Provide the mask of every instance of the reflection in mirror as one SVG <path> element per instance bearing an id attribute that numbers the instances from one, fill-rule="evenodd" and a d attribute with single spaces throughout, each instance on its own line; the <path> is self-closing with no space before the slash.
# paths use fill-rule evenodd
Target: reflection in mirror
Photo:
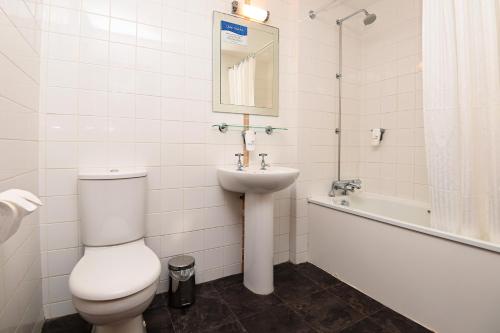
<path id="1" fill-rule="evenodd" d="M 234 16 L 220 13 L 214 13 L 214 111 L 270 115 L 277 115 L 278 87 L 278 77 L 277 73 L 278 67 L 278 29 L 262 24 L 245 20 Z"/>
<path id="2" fill-rule="evenodd" d="M 253 31 L 250 38 L 243 39 L 225 38 L 226 30 L 221 29 L 221 103 L 226 104 L 254 106 L 272 109 L 273 55 L 273 35 L 263 31 Z M 227 25 L 227 22 L 222 20 L 221 25 Z"/>

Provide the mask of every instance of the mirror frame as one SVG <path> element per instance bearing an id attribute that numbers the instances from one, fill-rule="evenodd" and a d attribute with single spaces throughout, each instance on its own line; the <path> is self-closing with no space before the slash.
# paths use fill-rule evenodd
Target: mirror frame
<path id="1" fill-rule="evenodd" d="M 279 28 L 253 21 L 237 16 L 214 11 L 213 13 L 212 40 L 213 65 L 212 68 L 212 106 L 213 112 L 217 112 L 273 116 L 279 116 Z M 264 31 L 273 35 L 273 40 L 273 92 L 272 108 L 225 104 L 221 104 L 221 89 L 220 85 L 221 81 L 221 43 L 220 22 L 223 20 L 240 25 L 244 25 L 251 29 L 255 29 Z"/>

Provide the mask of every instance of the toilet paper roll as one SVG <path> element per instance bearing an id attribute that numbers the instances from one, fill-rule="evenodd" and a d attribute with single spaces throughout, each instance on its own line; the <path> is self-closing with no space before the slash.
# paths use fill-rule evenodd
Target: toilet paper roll
<path id="1" fill-rule="evenodd" d="M 23 190 L 13 189 L 0 193 L 0 243 L 4 242 L 17 232 L 18 229 L 23 218 L 27 215 L 35 211 L 42 203 L 34 194 Z"/>

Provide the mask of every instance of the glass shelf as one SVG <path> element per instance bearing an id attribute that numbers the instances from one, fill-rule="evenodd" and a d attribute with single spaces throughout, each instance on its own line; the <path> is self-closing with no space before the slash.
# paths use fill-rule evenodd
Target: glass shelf
<path id="1" fill-rule="evenodd" d="M 239 128 L 246 129 L 244 128 L 253 129 L 257 129 L 257 130 L 261 129 L 265 131 L 268 135 L 270 135 L 276 130 L 288 130 L 288 128 L 277 127 L 267 126 L 255 126 L 247 125 L 249 126 L 242 125 L 238 125 L 223 123 L 219 124 L 212 125 L 212 127 L 217 127 L 221 133 L 226 133 L 230 127 Z"/>

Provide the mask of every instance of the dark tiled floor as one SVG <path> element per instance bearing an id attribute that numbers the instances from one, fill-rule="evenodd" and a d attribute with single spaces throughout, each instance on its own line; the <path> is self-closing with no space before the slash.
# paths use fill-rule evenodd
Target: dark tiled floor
<path id="1" fill-rule="evenodd" d="M 241 274 L 203 284 L 197 286 L 196 303 L 187 309 L 173 309 L 168 307 L 165 294 L 157 295 L 144 316 L 149 333 L 186 333 L 190 332 L 209 333 L 264 333 L 268 332 L 301 333 L 337 332 L 346 333 L 426 333 L 430 331 L 393 311 L 309 263 L 298 265 L 286 263 L 275 267 L 275 292 L 267 296 L 255 295 L 243 286 Z M 72 315 L 45 322 L 43 333 L 59 333 L 66 332 L 77 333 L 90 332 L 91 327 L 77 315 Z"/>

